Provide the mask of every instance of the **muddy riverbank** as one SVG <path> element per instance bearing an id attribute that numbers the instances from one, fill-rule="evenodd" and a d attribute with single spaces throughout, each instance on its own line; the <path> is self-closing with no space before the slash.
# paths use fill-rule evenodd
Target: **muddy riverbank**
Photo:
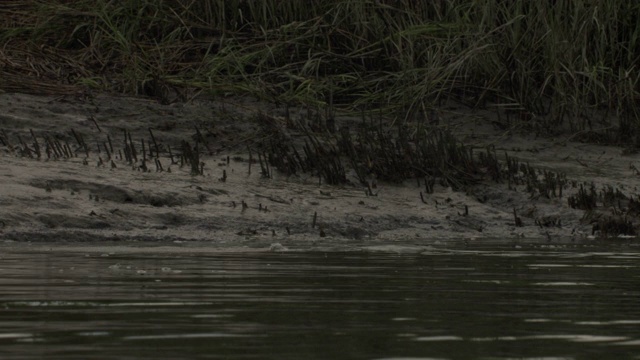
<path id="1" fill-rule="evenodd" d="M 532 196 L 524 187 L 486 179 L 457 191 L 436 182 L 430 195 L 413 180 L 393 184 L 376 179 L 373 173 L 366 187 L 349 171 L 347 184 L 327 185 L 311 172 L 287 176 L 274 170 L 269 179 L 262 175 L 255 154 L 248 154 L 261 141 L 259 111 L 279 122 L 285 110 L 249 99 L 195 100 L 191 103 L 164 105 L 149 99 L 105 95 L 53 97 L 0 93 L 2 141 L 0 145 L 0 238 L 6 241 L 54 241 L 77 242 L 137 240 L 152 241 L 197 241 L 223 246 L 247 246 L 276 250 L 341 243 L 356 246 L 400 242 L 422 244 L 445 241 L 481 241 L 488 238 L 515 242 L 538 241 L 590 241 L 599 239 L 598 221 L 606 215 L 632 225 L 628 232 L 633 234 L 637 216 L 630 208 L 637 196 L 639 156 L 620 148 L 573 142 L 572 135 L 539 137 L 524 129 L 497 127 L 491 113 L 451 107 L 440 111 L 441 122 L 466 144 L 479 149 L 491 144 L 501 156 L 505 153 L 536 168 L 567 174 L 562 196 Z M 608 187 L 625 195 L 618 200 L 618 207 L 596 199 L 598 213 L 570 206 L 569 197 L 578 193 L 582 184 L 593 184 L 596 192 L 606 194 Z M 199 174 L 193 174 L 193 168 L 180 163 L 180 145 L 183 140 L 200 143 Z M 124 152 L 127 142 L 136 144 L 136 160 Z M 349 117 L 337 118 L 338 124 L 357 121 Z M 293 119 L 305 110 L 291 110 Z"/>

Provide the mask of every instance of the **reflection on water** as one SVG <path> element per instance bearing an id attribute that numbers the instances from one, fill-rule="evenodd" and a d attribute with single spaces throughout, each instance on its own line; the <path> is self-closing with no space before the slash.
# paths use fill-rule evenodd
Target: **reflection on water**
<path id="1" fill-rule="evenodd" d="M 516 250 L 509 248 L 427 250 L 415 253 L 365 252 L 319 252 L 167 254 L 149 249 L 148 253 L 40 252 L 14 247 L 0 251 L 0 358 L 5 359 L 335 359 L 525 359 L 640 358 L 640 252 L 631 248 L 607 252 L 595 252 L 582 248 Z"/>

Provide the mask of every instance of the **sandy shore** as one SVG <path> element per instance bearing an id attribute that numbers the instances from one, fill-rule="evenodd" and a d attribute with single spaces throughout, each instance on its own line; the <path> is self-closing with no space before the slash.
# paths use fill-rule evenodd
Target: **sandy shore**
<path id="1" fill-rule="evenodd" d="M 576 192 L 579 187 L 568 185 L 562 197 L 532 197 L 522 188 L 513 188 L 487 180 L 462 191 L 436 185 L 433 194 L 420 194 L 423 189 L 414 180 L 395 185 L 378 181 L 372 195 L 361 185 L 330 186 L 318 183 L 318 177 L 310 174 L 287 177 L 277 173 L 270 179 L 261 177 L 258 165 L 248 163 L 247 147 L 256 142 L 256 130 L 260 127 L 251 115 L 263 110 L 277 118 L 282 110 L 259 102 L 245 100 L 225 101 L 198 100 L 187 104 L 162 105 L 147 99 L 101 95 L 94 97 L 51 97 L 0 93 L 0 127 L 4 144 L 0 144 L 0 238 L 6 242 L 188 242 L 193 241 L 220 248 L 249 247 L 275 250 L 321 246 L 341 246 L 354 247 L 398 243 L 424 245 L 449 241 L 594 241 L 593 224 L 583 210 L 569 208 L 567 197 Z M 493 144 L 497 149 L 533 166 L 564 173 L 570 181 L 594 183 L 598 189 L 610 186 L 636 198 L 640 155 L 624 155 L 621 148 L 575 143 L 563 138 L 543 138 L 517 129 L 505 130 L 495 127 L 490 114 L 457 109 L 444 109 L 443 119 L 465 143 L 480 147 Z M 153 161 L 131 164 L 114 151 L 112 163 L 104 151 L 97 153 L 98 143 L 107 148 L 107 134 L 116 149 L 122 148 L 125 128 L 137 144 L 142 138 L 150 148 L 149 127 L 163 148 L 177 146 L 185 139 L 193 141 L 197 128 L 208 142 L 202 175 L 191 175 L 189 167 L 171 163 L 163 151 L 162 172 Z M 44 153 L 45 137 L 69 144 L 75 154 L 71 158 L 57 158 Z M 31 131 L 38 139 L 41 155 L 21 151 L 21 140 L 33 149 L 34 141 Z M 83 137 L 91 150 L 88 156 L 76 143 L 71 129 Z M 523 223 L 516 225 L 514 210 Z"/>

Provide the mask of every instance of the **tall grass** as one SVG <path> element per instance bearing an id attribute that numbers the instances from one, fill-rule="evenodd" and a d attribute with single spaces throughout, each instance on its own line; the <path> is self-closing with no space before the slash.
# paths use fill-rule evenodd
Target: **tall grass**
<path id="1" fill-rule="evenodd" d="M 0 65 L 6 80 L 15 74 L 40 79 L 33 82 L 4 81 L 0 86 L 10 90 L 39 91 L 47 81 L 70 86 L 80 85 L 127 93 L 164 96 L 172 90 L 195 89 L 217 94 L 246 93 L 279 102 L 341 107 L 352 110 L 379 109 L 405 120 L 448 100 L 495 109 L 502 113 L 518 113 L 518 121 L 552 130 L 561 126 L 576 130 L 596 127 L 603 114 L 616 114 L 626 131 L 638 132 L 639 70 L 640 3 L 629 1 L 573 1 L 434 0 L 425 2 L 406 0 L 273 0 L 255 1 L 233 0 L 145 0 L 115 1 L 60 0 L 54 1 L 7 1 L 0 5 Z M 55 91 L 51 85 L 44 90 Z"/>

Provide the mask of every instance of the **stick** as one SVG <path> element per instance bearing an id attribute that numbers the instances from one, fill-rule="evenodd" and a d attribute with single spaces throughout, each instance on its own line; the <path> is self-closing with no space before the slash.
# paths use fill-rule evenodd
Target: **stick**
<path id="1" fill-rule="evenodd" d="M 93 116 L 88 117 L 92 120 L 99 132 L 102 132 L 94 116 Z"/>
<path id="2" fill-rule="evenodd" d="M 156 153 L 156 158 L 160 157 L 159 156 L 159 148 L 155 138 L 152 132 L 152 129 L 150 128 L 148 128 L 150 135 L 155 147 Z"/>

